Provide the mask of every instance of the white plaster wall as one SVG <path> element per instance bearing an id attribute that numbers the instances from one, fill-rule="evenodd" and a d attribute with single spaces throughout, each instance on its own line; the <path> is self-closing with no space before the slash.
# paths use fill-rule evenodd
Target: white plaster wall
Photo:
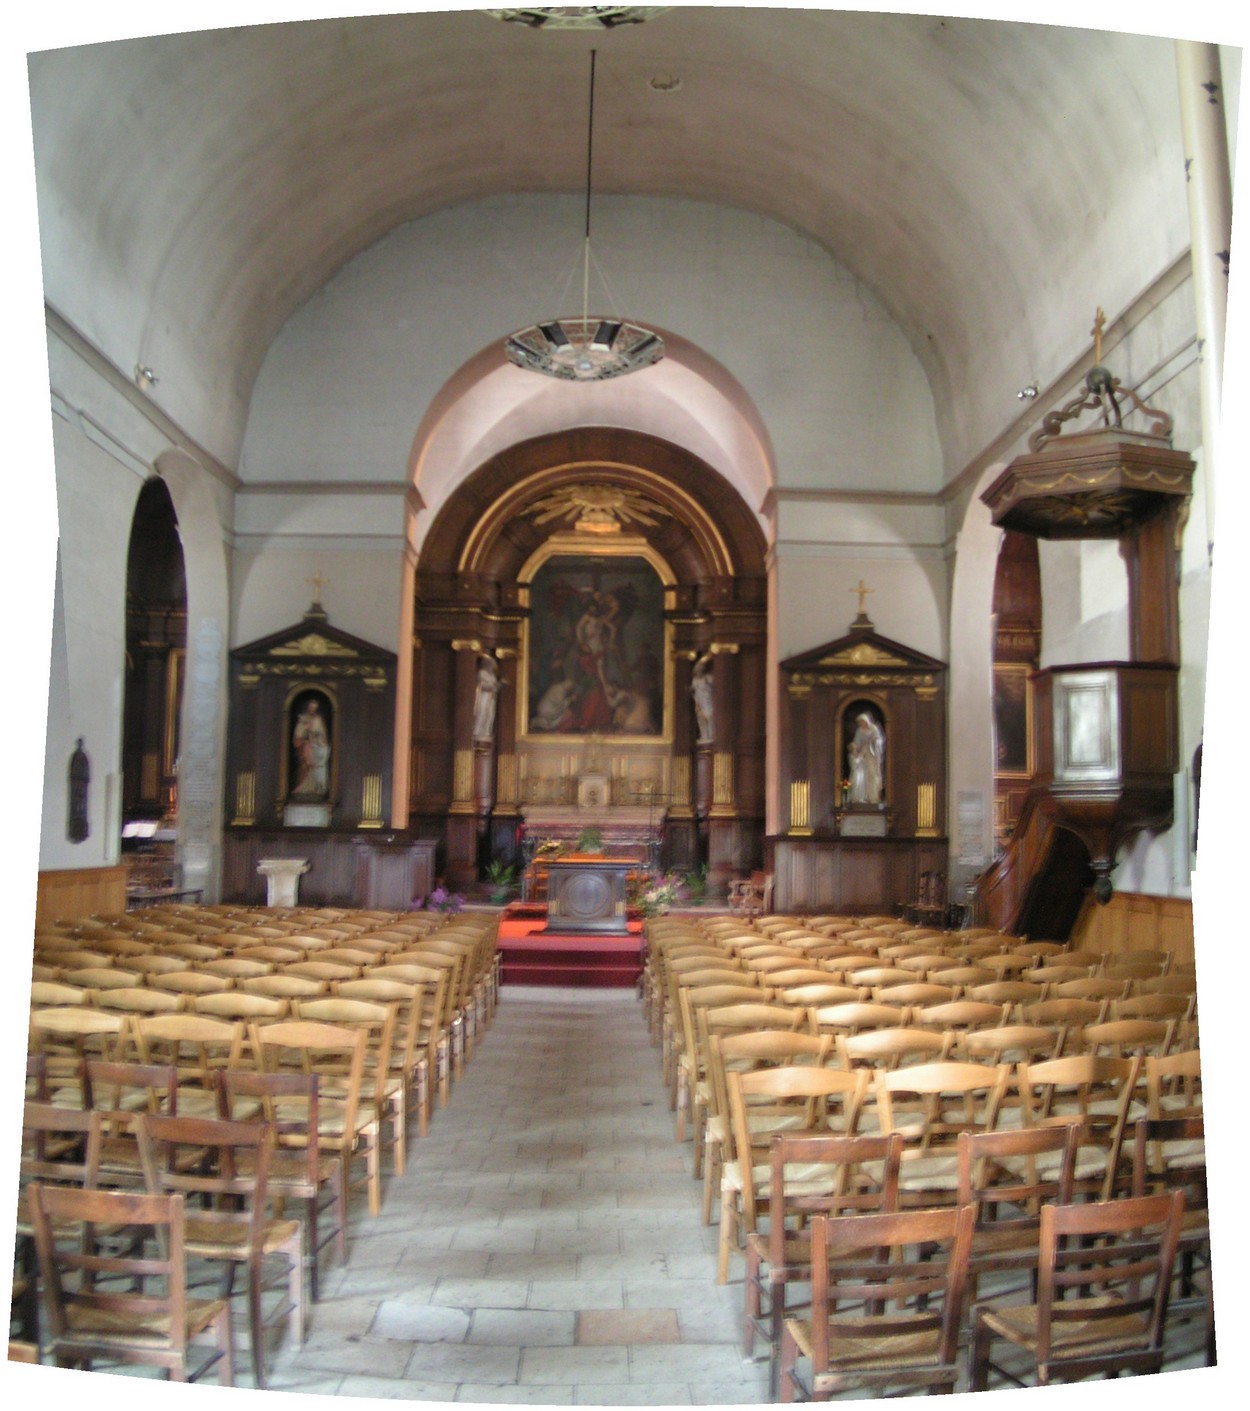
<path id="1" fill-rule="evenodd" d="M 57 415 L 53 430 L 60 523 L 58 620 L 54 626 L 54 656 L 46 742 L 40 869 L 98 867 L 116 862 L 119 849 L 120 760 L 125 644 L 124 598 L 128 544 L 133 510 L 143 477 L 82 435 L 64 416 Z M 79 844 L 66 840 L 67 767 L 79 736 L 90 763 L 88 838 Z"/>
<path id="2" fill-rule="evenodd" d="M 817 245 L 779 224 L 740 210 L 684 200 L 603 197 L 595 205 L 594 252 L 624 313 L 672 330 L 723 365 L 755 405 L 772 439 L 780 484 L 814 488 L 938 490 L 942 475 L 931 396 L 919 363 L 880 301 Z M 401 227 L 348 264 L 293 316 L 270 349 L 258 379 L 242 451 L 240 474 L 245 481 L 394 481 L 405 474 L 415 429 L 439 390 L 472 356 L 537 318 L 580 311 L 581 204 L 576 199 L 516 195 L 455 207 Z M 603 288 L 592 279 L 592 303 L 603 305 Z"/>
<path id="3" fill-rule="evenodd" d="M 298 622 L 313 600 L 315 574 L 329 581 L 321 590 L 321 602 L 333 626 L 399 654 L 404 560 L 402 539 L 369 549 L 345 549 L 328 539 L 323 546 L 301 543 L 287 547 L 279 540 L 263 550 L 238 550 L 234 553 L 231 586 L 233 605 L 232 647 L 241 646 Z"/>

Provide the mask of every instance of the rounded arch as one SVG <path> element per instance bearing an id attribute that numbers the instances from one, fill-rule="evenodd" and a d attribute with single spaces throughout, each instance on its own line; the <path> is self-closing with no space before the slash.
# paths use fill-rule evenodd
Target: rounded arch
<path id="1" fill-rule="evenodd" d="M 410 827 L 437 831 L 444 839 L 449 879 L 470 883 L 485 859 L 514 858 L 518 835 L 552 802 L 575 803 L 584 776 L 607 777 L 618 821 L 641 796 L 666 799 L 665 865 L 708 865 L 710 879 L 721 886 L 733 872 L 761 864 L 764 822 L 766 685 L 769 671 L 767 536 L 760 517 L 726 476 L 688 450 L 647 433 L 614 425 L 552 431 L 503 448 L 466 474 L 430 517 L 414 570 Z M 589 648 L 574 658 L 563 615 L 571 599 L 591 603 L 621 591 L 643 605 L 649 594 L 630 577 L 639 558 L 658 570 L 663 601 L 640 609 L 626 648 L 601 659 Z M 476 665 L 483 655 L 501 663 L 497 709 L 489 741 L 474 733 Z M 715 739 L 695 732 L 694 664 L 703 657 L 715 660 Z M 532 728 L 532 705 L 557 679 L 552 648 L 559 645 L 569 726 Z M 568 561 L 558 609 L 530 581 L 547 555 Z"/>
<path id="2" fill-rule="evenodd" d="M 600 383 L 574 386 L 515 368 L 504 356 L 502 335 L 461 366 L 437 394 L 414 434 L 408 469 L 420 500 L 412 531 L 414 548 L 420 548 L 447 500 L 475 470 L 515 446 L 583 428 L 606 426 L 678 447 L 718 473 L 753 512 L 771 541 L 771 494 L 776 482 L 775 458 L 768 431 L 750 396 L 721 363 L 671 330 L 659 329 L 666 342 L 666 358 L 646 371 Z"/>
<path id="3" fill-rule="evenodd" d="M 654 436 L 624 428 L 601 426 L 544 434 L 502 450 L 471 472 L 433 518 L 419 557 L 422 574 L 456 574 L 465 579 L 487 577 L 503 583 L 515 578 L 524 560 L 551 531 L 531 514 L 533 506 L 590 481 L 615 487 L 627 499 L 619 520 L 620 529 L 642 533 L 688 585 L 727 579 L 752 580 L 764 576 L 767 541 L 758 516 L 718 471 L 685 449 Z M 646 524 L 633 515 L 627 505 L 630 497 L 645 505 Z"/>

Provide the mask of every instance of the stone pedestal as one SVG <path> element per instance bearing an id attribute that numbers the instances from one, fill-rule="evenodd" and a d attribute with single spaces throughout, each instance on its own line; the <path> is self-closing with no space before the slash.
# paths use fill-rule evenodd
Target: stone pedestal
<path id="1" fill-rule="evenodd" d="M 267 907 L 293 907 L 298 905 L 298 878 L 310 870 L 310 863 L 305 859 L 281 858 L 269 858 L 260 860 L 256 871 L 265 877 L 267 882 Z"/>

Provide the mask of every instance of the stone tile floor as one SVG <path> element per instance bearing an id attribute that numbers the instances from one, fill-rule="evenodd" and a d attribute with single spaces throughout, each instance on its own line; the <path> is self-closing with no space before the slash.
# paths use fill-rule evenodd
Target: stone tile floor
<path id="1" fill-rule="evenodd" d="M 371 1219 L 362 1201 L 353 1206 L 348 1263 L 327 1269 L 302 1349 L 281 1346 L 270 1352 L 270 1389 L 298 1393 L 488 1404 L 649 1406 L 767 1403 L 767 1364 L 741 1355 L 742 1260 L 736 1259 L 728 1286 L 715 1284 L 716 1229 L 700 1223 L 700 1183 L 691 1178 L 691 1145 L 678 1145 L 654 1047 L 633 991 L 506 987 L 497 1015 L 427 1137 L 411 1140 L 407 1173 L 386 1178 L 382 1213 Z M 1169 1367 L 1200 1367 L 1201 1329 L 1190 1323 L 1176 1331 Z M 236 1314 L 238 1385 L 251 1386 L 246 1327 Z"/>

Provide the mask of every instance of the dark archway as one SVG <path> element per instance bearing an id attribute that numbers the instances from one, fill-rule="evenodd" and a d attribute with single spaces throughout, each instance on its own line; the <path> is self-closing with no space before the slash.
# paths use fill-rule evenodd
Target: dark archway
<path id="1" fill-rule="evenodd" d="M 602 778 L 614 819 L 648 816 L 654 862 L 681 870 L 706 863 L 713 887 L 761 861 L 763 848 L 767 615 L 766 541 L 759 519 L 721 475 L 679 447 L 640 433 L 589 427 L 533 439 L 494 457 L 470 476 L 446 504 L 427 534 L 415 578 L 411 828 L 444 841 L 448 880 L 468 886 L 485 860 L 515 860 L 522 831 L 542 808 L 553 819 L 562 807 L 574 812 L 587 777 Z M 534 591 L 542 567 L 559 562 L 572 591 L 608 592 L 645 561 L 661 581 L 663 601 L 655 642 L 664 678 L 658 729 L 631 733 L 628 708 L 595 729 L 535 730 L 528 714 L 531 630 L 542 607 Z M 491 739 L 474 738 L 474 703 L 480 658 L 493 658 L 502 680 Z M 698 661 L 713 682 L 710 731 L 697 726 L 692 688 Z M 609 695 L 638 685 L 601 668 Z"/>
<path id="2" fill-rule="evenodd" d="M 123 781 L 122 816 L 124 853 L 131 862 L 132 882 L 147 886 L 173 883 L 173 838 L 178 806 L 179 721 L 183 688 L 187 629 L 187 599 L 184 557 L 173 502 L 163 481 L 152 477 L 140 490 L 132 525 L 127 565 L 125 690 L 122 751 Z"/>

